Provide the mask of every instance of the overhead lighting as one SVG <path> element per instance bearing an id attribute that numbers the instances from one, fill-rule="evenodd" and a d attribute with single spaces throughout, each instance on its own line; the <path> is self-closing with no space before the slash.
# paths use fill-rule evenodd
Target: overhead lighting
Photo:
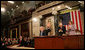
<path id="1" fill-rule="evenodd" d="M 15 6 L 18 7 L 18 6 L 19 5 Z"/>
<path id="2" fill-rule="evenodd" d="M 83 2 L 79 1 L 77 2 L 81 3 Z"/>
<path id="3" fill-rule="evenodd" d="M 21 2 L 24 3 L 24 2 L 25 1 Z"/>
<path id="4" fill-rule="evenodd" d="M 53 6 L 52 10 L 56 9 L 54 8 Z"/>
<path id="5" fill-rule="evenodd" d="M 5 12 L 6 11 L 5 8 L 1 8 L 1 12 Z"/>
<path id="6" fill-rule="evenodd" d="M 61 8 L 61 6 L 56 7 L 59 8 Z"/>
<path id="7" fill-rule="evenodd" d="M 31 19 L 35 22 L 37 22 L 37 18 L 35 18 Z"/>
<path id="8" fill-rule="evenodd" d="M 65 7 L 69 9 L 73 9 L 72 8 L 66 5 Z"/>
<path id="9" fill-rule="evenodd" d="M 10 3 L 14 4 L 14 1 L 7 1 Z"/>

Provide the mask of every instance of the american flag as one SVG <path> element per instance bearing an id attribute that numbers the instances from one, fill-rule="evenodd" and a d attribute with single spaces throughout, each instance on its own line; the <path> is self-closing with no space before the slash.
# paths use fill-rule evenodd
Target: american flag
<path id="1" fill-rule="evenodd" d="M 65 25 L 67 31 L 67 27 L 69 20 L 71 20 L 75 26 L 75 30 L 76 29 L 81 31 L 81 36 L 83 32 L 82 31 L 82 26 L 81 21 L 80 10 L 73 10 L 75 11 L 71 11 L 67 13 L 63 14 L 62 13 L 63 18 L 62 21 L 63 25 Z"/>

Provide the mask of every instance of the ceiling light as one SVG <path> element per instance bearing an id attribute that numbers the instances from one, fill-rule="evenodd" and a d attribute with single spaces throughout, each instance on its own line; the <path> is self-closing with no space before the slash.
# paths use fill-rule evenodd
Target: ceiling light
<path id="1" fill-rule="evenodd" d="M 24 3 L 24 2 L 25 1 L 21 2 Z"/>
<path id="2" fill-rule="evenodd" d="M 33 21 L 36 22 L 37 20 L 37 18 L 33 18 Z"/>
<path id="3" fill-rule="evenodd" d="M 1 11 L 4 12 L 5 12 L 5 8 L 1 8 Z"/>
<path id="4" fill-rule="evenodd" d="M 61 6 L 58 6 L 59 9 Z"/>
<path id="5" fill-rule="evenodd" d="M 15 6 L 18 7 L 18 6 L 19 5 Z"/>
<path id="6" fill-rule="evenodd" d="M 53 11 L 55 8 L 52 8 Z"/>
<path id="7" fill-rule="evenodd" d="M 65 8 L 72 9 L 72 8 L 68 6 L 64 6 L 67 7 Z"/>
<path id="8" fill-rule="evenodd" d="M 81 3 L 83 2 L 79 1 L 77 2 Z"/>
<path id="9" fill-rule="evenodd" d="M 7 1 L 10 3 L 14 4 L 14 1 Z"/>

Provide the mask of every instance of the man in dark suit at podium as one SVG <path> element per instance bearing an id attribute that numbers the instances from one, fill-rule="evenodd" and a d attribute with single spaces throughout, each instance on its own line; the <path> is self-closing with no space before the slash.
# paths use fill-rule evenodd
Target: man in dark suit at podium
<path id="1" fill-rule="evenodd" d="M 48 36 L 48 32 L 50 32 L 51 31 L 49 27 L 46 29 L 42 26 L 40 28 L 40 36 Z"/>

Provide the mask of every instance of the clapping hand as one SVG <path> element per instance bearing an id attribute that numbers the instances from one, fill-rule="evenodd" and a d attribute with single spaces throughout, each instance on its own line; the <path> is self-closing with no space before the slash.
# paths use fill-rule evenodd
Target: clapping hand
<path id="1" fill-rule="evenodd" d="M 4 45 L 4 43 L 1 44 Z"/>
<path id="2" fill-rule="evenodd" d="M 59 32 L 63 32 L 61 28 L 59 31 Z"/>
<path id="3" fill-rule="evenodd" d="M 62 36 L 68 36 L 66 34 L 62 34 Z"/>

